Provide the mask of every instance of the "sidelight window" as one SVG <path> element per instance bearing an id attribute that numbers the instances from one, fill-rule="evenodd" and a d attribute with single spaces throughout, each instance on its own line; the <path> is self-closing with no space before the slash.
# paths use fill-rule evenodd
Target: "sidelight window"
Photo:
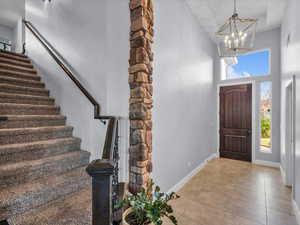
<path id="1" fill-rule="evenodd" d="M 262 82 L 260 86 L 260 148 L 261 152 L 265 152 L 270 153 L 271 151 L 271 143 L 272 115 L 272 82 Z"/>

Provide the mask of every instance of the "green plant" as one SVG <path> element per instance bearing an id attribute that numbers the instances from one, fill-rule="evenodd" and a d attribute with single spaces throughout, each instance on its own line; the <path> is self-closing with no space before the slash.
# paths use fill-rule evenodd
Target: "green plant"
<path id="1" fill-rule="evenodd" d="M 154 182 L 151 180 L 146 190 L 144 189 L 135 195 L 131 194 L 128 195 L 125 200 L 121 201 L 116 207 L 118 208 L 125 207 L 131 207 L 132 211 L 127 219 L 133 224 L 130 225 L 144 225 L 152 223 L 156 225 L 160 225 L 163 223 L 162 218 L 165 217 L 169 218 L 173 224 L 178 225 L 176 218 L 172 215 L 173 211 L 172 207 L 167 203 L 171 200 L 179 198 L 177 194 L 173 192 L 170 194 L 160 192 L 160 187 L 156 185 L 153 192 Z"/>
<path id="2" fill-rule="evenodd" d="M 271 127 L 271 123 L 270 119 L 265 116 L 262 116 L 261 121 L 261 134 L 262 138 L 268 138 L 270 137 Z"/>

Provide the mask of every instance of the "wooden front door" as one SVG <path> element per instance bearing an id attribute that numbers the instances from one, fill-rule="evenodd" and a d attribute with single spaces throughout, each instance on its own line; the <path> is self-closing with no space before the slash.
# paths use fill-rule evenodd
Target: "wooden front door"
<path id="1" fill-rule="evenodd" d="M 220 88 L 220 155 L 222 157 L 246 161 L 252 161 L 252 149 L 251 151 L 252 142 L 252 84 L 243 84 L 245 85 L 226 86 Z"/>

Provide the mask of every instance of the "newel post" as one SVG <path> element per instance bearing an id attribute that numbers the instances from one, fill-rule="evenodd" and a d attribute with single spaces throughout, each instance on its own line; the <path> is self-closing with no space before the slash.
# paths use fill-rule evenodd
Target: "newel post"
<path id="1" fill-rule="evenodd" d="M 92 198 L 93 218 L 93 225 L 112 225 L 112 216 L 113 212 L 112 203 L 112 178 L 114 173 L 115 163 L 113 160 L 108 160 L 102 159 L 104 160 L 95 160 L 88 166 L 86 170 L 88 174 L 92 177 L 92 192 L 93 200 Z"/>

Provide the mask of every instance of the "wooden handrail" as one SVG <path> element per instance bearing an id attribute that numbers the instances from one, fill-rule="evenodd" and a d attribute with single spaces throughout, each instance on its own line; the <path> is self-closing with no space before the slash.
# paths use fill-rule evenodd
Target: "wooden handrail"
<path id="1" fill-rule="evenodd" d="M 94 107 L 94 117 L 95 119 L 104 120 L 109 120 L 113 118 L 112 116 L 101 116 L 100 113 L 100 105 L 90 93 L 80 82 L 69 67 L 66 62 L 62 62 L 64 61 L 59 56 L 59 54 L 52 46 L 43 36 L 31 22 L 26 20 L 22 20 L 24 24 L 29 30 L 37 39 L 43 46 L 55 61 L 63 70 L 79 89 L 86 97 Z"/>

